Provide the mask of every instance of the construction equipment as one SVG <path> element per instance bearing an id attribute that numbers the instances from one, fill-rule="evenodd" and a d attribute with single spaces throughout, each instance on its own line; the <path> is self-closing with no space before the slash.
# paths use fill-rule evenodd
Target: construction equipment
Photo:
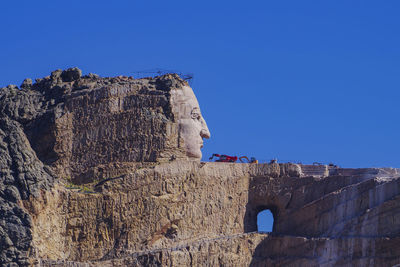
<path id="1" fill-rule="evenodd" d="M 214 161 L 216 162 L 235 162 L 239 159 L 238 158 L 237 156 L 232 156 L 216 154 L 214 154 L 208 159 L 211 160 L 215 157 L 219 157 L 220 158 Z M 252 157 L 250 159 L 246 156 L 243 156 L 239 158 L 240 162 L 245 163 L 258 163 L 258 161 L 256 158 Z"/>
<path id="2" fill-rule="evenodd" d="M 251 157 L 250 160 L 249 160 L 247 156 L 243 156 L 239 158 L 240 162 L 245 163 L 246 163 L 246 162 L 242 161 L 245 159 L 247 160 L 247 163 L 251 163 L 256 163 L 257 165 L 258 161 L 255 157 Z"/>
<path id="3" fill-rule="evenodd" d="M 211 160 L 215 157 L 219 157 L 220 158 L 214 161 L 216 162 L 235 162 L 239 159 L 238 158 L 237 156 L 232 156 L 216 154 L 214 154 L 208 159 Z"/>

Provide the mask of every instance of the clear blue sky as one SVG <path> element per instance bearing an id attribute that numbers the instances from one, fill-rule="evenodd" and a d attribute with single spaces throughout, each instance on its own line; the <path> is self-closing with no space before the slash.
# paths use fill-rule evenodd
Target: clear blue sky
<path id="1" fill-rule="evenodd" d="M 332 162 L 345 167 L 400 166 L 400 122 L 400 1 L 239 1 L 71 1 L 1 1 L 0 46 L 0 85 L 20 84 L 25 77 L 36 78 L 46 76 L 54 69 L 78 66 L 85 73 L 93 72 L 103 76 L 130 75 L 135 71 L 157 68 L 194 73 L 194 88 L 212 135 L 203 148 L 204 159 L 215 153 L 254 156 L 263 160 L 274 158 L 311 163 L 315 161 L 326 163 Z"/>

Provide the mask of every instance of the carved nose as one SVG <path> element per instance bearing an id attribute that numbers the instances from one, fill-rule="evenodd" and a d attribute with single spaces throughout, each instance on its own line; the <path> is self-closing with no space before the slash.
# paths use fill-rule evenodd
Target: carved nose
<path id="1" fill-rule="evenodd" d="M 210 133 L 208 129 L 202 129 L 200 133 L 200 136 L 203 138 L 209 139 L 210 137 Z"/>
<path id="2" fill-rule="evenodd" d="M 202 130 L 200 132 L 200 136 L 203 138 L 209 139 L 210 137 L 210 133 L 206 123 L 204 119 L 202 117 L 201 120 Z"/>

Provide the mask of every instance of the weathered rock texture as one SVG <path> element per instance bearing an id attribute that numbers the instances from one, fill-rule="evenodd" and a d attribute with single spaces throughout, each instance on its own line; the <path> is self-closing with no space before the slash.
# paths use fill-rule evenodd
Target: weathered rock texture
<path id="1" fill-rule="evenodd" d="M 345 169 L 336 167 L 289 164 L 250 164 L 210 163 L 187 160 L 170 91 L 188 84 L 176 75 L 172 75 L 137 80 L 127 77 L 101 78 L 95 75 L 82 76 L 78 68 L 55 72 L 49 77 L 39 80 L 34 85 L 28 79 L 18 88 L 10 86 L 0 90 L 0 210 L 0 265 L 79 266 L 324 266 L 340 265 L 371 266 L 391 266 L 400 263 L 400 170 L 391 168 Z M 267 208 L 272 211 L 275 219 L 273 233 L 257 233 L 257 213 Z"/>
<path id="2" fill-rule="evenodd" d="M 53 72 L 51 76 L 39 81 L 30 89 L 43 95 L 49 103 L 45 113 L 28 124 L 27 135 L 38 156 L 44 163 L 54 166 L 59 177 L 69 178 L 76 183 L 84 183 L 118 174 L 108 172 L 117 170 L 123 174 L 125 168 L 130 168 L 133 162 L 153 162 L 184 157 L 184 151 L 178 148 L 178 127 L 171 110 L 170 92 L 173 88 L 185 86 L 185 82 L 175 75 L 167 75 L 153 79 L 142 79 L 136 80 L 130 77 L 100 78 L 95 75 L 90 75 L 80 78 L 80 70 L 73 69 L 64 72 L 58 71 Z M 118 168 L 109 165 L 119 163 Z"/>

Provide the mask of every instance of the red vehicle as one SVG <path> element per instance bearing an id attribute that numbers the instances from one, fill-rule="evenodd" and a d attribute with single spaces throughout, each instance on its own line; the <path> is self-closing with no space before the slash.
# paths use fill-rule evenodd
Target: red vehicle
<path id="1" fill-rule="evenodd" d="M 239 159 L 238 158 L 237 156 L 232 156 L 216 154 L 214 154 L 208 159 L 211 160 L 215 157 L 219 157 L 220 158 L 214 161 L 216 162 L 235 162 Z"/>

